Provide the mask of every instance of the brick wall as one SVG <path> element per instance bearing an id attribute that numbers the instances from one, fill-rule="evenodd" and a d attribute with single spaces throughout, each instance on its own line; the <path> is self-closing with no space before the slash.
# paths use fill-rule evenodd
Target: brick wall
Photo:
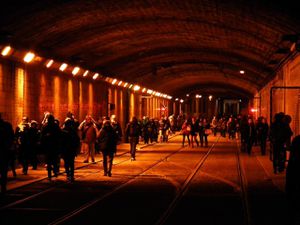
<path id="1" fill-rule="evenodd" d="M 90 114 L 96 119 L 101 115 L 107 115 L 107 83 L 99 81 L 95 82 L 74 78 L 69 74 L 65 74 L 44 69 L 40 67 L 20 64 L 4 60 L 0 60 L 0 91 L 1 95 L 0 102 L 0 111 L 5 119 L 10 121 L 15 128 L 23 116 L 28 116 L 31 121 L 33 119 L 39 122 L 43 119 L 43 113 L 46 111 L 53 113 L 55 117 L 63 122 L 68 111 L 72 111 L 77 119 L 83 120 L 86 114 Z"/>

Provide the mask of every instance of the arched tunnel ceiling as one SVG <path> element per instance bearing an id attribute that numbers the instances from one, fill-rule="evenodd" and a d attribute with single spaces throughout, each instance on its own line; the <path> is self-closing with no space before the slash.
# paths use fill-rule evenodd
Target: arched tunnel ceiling
<path id="1" fill-rule="evenodd" d="M 81 66 L 95 70 L 105 75 L 141 84 L 153 89 L 175 96 L 198 90 L 218 95 L 242 97 L 250 97 L 271 79 L 278 64 L 287 54 L 277 53 L 281 50 L 291 47 L 292 41 L 284 41 L 283 37 L 287 35 L 298 35 L 300 30 L 300 17 L 299 11 L 292 1 L 280 2 L 255 0 L 251 1 L 197 0 L 162 0 L 158 1 L 152 0 L 137 1 L 123 0 L 103 0 L 99 1 L 69 0 L 62 1 L 56 0 L 31 0 L 19 2 L 12 0 L 1 6 L 0 23 L 0 39 L 8 40 L 13 44 L 37 50 L 46 56 L 50 56 L 73 63 L 80 63 Z M 239 70 L 244 70 L 246 74 L 240 74 Z M 276 63 L 270 64 L 271 60 Z"/>

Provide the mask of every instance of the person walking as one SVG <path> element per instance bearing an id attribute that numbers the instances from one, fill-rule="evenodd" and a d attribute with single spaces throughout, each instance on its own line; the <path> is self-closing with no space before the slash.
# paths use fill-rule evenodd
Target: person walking
<path id="1" fill-rule="evenodd" d="M 291 144 L 290 151 L 290 155 L 287 168 L 286 171 L 286 194 L 288 202 L 289 214 L 289 218 L 287 219 L 291 222 L 288 224 L 300 224 L 300 134 L 293 139 L 293 140 Z"/>
<path id="2" fill-rule="evenodd" d="M 87 115 L 84 121 L 80 124 L 78 128 L 81 132 L 82 146 L 85 157 L 84 163 L 88 163 L 89 161 L 90 156 L 93 163 L 94 161 L 95 163 L 95 146 L 97 131 L 96 124 L 92 121 L 94 121 L 90 115 Z"/>
<path id="3" fill-rule="evenodd" d="M 12 126 L 9 122 L 3 120 L 0 113 L 0 173 L 1 179 L 0 177 L 1 190 L 1 194 L 5 194 L 6 193 L 7 179 L 8 168 L 10 151 L 13 144 L 14 138 L 14 132 Z"/>
<path id="4" fill-rule="evenodd" d="M 265 118 L 261 117 L 263 118 L 260 118 L 256 128 L 257 132 L 257 137 L 259 144 L 260 142 L 261 151 L 261 155 L 265 155 L 266 153 L 266 144 L 268 136 L 269 131 L 269 127 L 267 123 Z"/>
<path id="5" fill-rule="evenodd" d="M 104 176 L 108 176 L 111 177 L 112 175 L 112 168 L 114 156 L 116 152 L 117 148 L 117 144 L 119 137 L 118 133 L 116 131 L 112 126 L 110 121 L 106 119 L 103 123 L 103 126 L 100 131 L 97 137 L 100 145 L 100 149 L 102 153 L 103 159 L 103 164 Z"/>
<path id="6" fill-rule="evenodd" d="M 66 173 L 67 179 L 68 180 L 72 182 L 74 181 L 74 164 L 75 158 L 77 155 L 78 150 L 80 146 L 80 139 L 77 133 L 77 131 L 72 120 L 71 119 L 64 121 L 64 126 L 62 130 L 62 136 L 63 140 L 62 145 L 62 157 L 64 161 L 64 165 Z"/>
<path id="7" fill-rule="evenodd" d="M 131 121 L 128 123 L 126 127 L 126 131 L 125 131 L 129 141 L 130 145 L 131 161 L 135 161 L 137 159 L 135 158 L 136 152 L 136 147 L 139 141 L 139 137 L 141 134 L 141 128 L 136 117 L 133 117 Z"/>
<path id="8" fill-rule="evenodd" d="M 58 167 L 59 156 L 61 148 L 61 130 L 59 126 L 55 121 L 54 117 L 51 113 L 48 117 L 47 121 L 42 128 L 41 135 L 41 144 L 44 151 L 46 155 L 46 160 L 48 175 L 48 179 L 51 180 L 52 176 L 52 170 L 56 178 L 58 175 L 59 168 Z"/>
<path id="9" fill-rule="evenodd" d="M 188 141 L 188 146 L 190 146 L 190 140 L 189 136 L 191 131 L 191 126 L 190 122 L 186 119 L 183 123 L 182 125 L 181 132 L 183 136 L 182 143 L 182 147 L 184 147 L 185 141 L 186 137 Z"/>

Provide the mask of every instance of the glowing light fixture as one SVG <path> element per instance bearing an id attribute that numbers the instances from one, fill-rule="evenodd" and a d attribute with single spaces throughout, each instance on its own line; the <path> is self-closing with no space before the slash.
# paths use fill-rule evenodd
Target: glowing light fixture
<path id="1" fill-rule="evenodd" d="M 86 70 L 83 75 L 83 77 L 86 77 L 88 75 L 89 71 L 90 70 Z"/>
<path id="2" fill-rule="evenodd" d="M 241 73 L 239 74 L 245 74 L 245 71 L 243 70 L 238 71 Z"/>
<path id="3" fill-rule="evenodd" d="M 149 89 L 147 91 L 148 94 L 152 94 L 153 92 L 153 90 Z"/>
<path id="4" fill-rule="evenodd" d="M 172 96 L 167 96 L 167 97 L 170 101 L 172 98 Z"/>
<path id="5" fill-rule="evenodd" d="M 162 95 L 164 96 L 162 97 L 167 98 L 167 95 L 165 94 Z"/>
<path id="6" fill-rule="evenodd" d="M 50 59 L 46 65 L 47 68 L 49 68 L 53 65 L 54 61 L 52 58 L 51 61 Z"/>
<path id="7" fill-rule="evenodd" d="M 175 97 L 175 101 L 178 101 L 180 99 L 176 98 Z"/>
<path id="8" fill-rule="evenodd" d="M 161 93 L 157 92 L 156 91 L 155 96 L 159 97 Z"/>
<path id="9" fill-rule="evenodd" d="M 196 98 L 202 98 L 202 95 L 198 95 L 197 93 Z"/>
<path id="10" fill-rule="evenodd" d="M 124 87 L 127 87 L 128 85 L 127 81 L 124 85 Z"/>
<path id="11" fill-rule="evenodd" d="M 186 94 L 186 97 L 189 97 L 189 94 Z"/>
<path id="12" fill-rule="evenodd" d="M 128 88 L 129 88 L 129 89 L 133 87 L 133 84 L 130 84 Z"/>
<path id="13" fill-rule="evenodd" d="M 113 86 L 117 81 L 117 79 L 114 79 L 112 82 Z"/>
<path id="14" fill-rule="evenodd" d="M 68 65 L 65 63 L 64 63 L 60 66 L 59 70 L 62 71 L 64 71 L 67 67 Z"/>
<path id="15" fill-rule="evenodd" d="M 182 99 L 181 98 L 180 103 L 183 103 L 185 101 Z"/>
<path id="16" fill-rule="evenodd" d="M 5 46 L 1 53 L 2 56 L 6 56 L 9 55 L 12 49 L 10 46 L 6 46 L 6 48 Z"/>
<path id="17" fill-rule="evenodd" d="M 211 94 L 209 97 L 209 101 L 211 101 L 213 97 Z"/>
<path id="18" fill-rule="evenodd" d="M 74 76 L 79 72 L 80 68 L 79 67 L 75 67 L 72 72 L 72 73 Z"/>
<path id="19" fill-rule="evenodd" d="M 140 86 L 138 85 L 134 85 L 134 86 L 133 90 L 136 91 L 140 90 Z"/>
<path id="20" fill-rule="evenodd" d="M 119 87 L 123 82 L 121 80 L 118 84 Z"/>
<path id="21" fill-rule="evenodd" d="M 94 80 L 98 78 L 99 74 L 100 73 L 95 73 L 93 76 L 93 78 Z"/>
<path id="22" fill-rule="evenodd" d="M 142 93 L 146 92 L 146 90 L 148 89 L 144 88 L 142 89 Z"/>
<path id="23" fill-rule="evenodd" d="M 23 57 L 24 62 L 29 63 L 34 59 L 35 55 L 34 53 L 30 52 L 28 52 L 24 57 L 24 59 Z"/>

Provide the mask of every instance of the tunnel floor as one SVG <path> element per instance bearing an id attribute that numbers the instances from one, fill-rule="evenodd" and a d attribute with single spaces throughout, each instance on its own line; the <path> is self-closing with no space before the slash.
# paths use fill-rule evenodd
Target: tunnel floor
<path id="1" fill-rule="evenodd" d="M 284 192 L 285 172 L 278 174 L 273 174 L 272 165 L 269 155 L 261 156 L 259 146 L 254 146 L 251 155 L 239 151 L 239 140 L 232 140 L 218 136 L 210 136 L 208 147 L 181 147 L 181 135 L 175 135 L 166 143 L 156 143 L 148 145 L 139 144 L 136 156 L 136 161 L 130 161 L 129 145 L 125 143 L 118 146 L 118 151 L 114 161 L 112 177 L 103 176 L 101 154 L 96 155 L 96 163 L 83 164 L 83 156 L 79 155 L 76 159 L 75 182 L 71 183 L 67 181 L 61 164 L 61 175 L 49 182 L 45 167 L 41 166 L 36 170 L 29 170 L 28 175 L 21 175 L 21 169 L 16 170 L 18 174 L 15 179 L 10 172 L 7 195 L 1 197 L 0 210 L 0 225 L 11 224 L 101 224 L 112 225 L 121 224 L 166 225 L 189 224 L 226 224 L 230 225 L 243 224 L 267 225 L 288 224 L 289 214 Z"/>

